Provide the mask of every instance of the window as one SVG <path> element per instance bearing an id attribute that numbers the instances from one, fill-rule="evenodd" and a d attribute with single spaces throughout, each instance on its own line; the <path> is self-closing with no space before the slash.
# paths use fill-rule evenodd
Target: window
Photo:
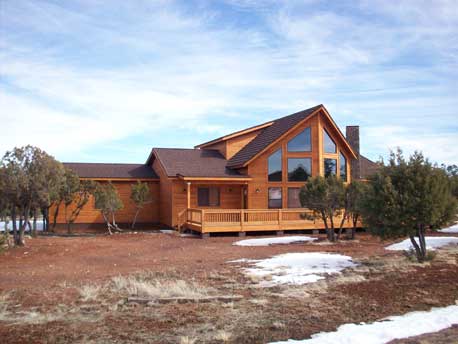
<path id="1" fill-rule="evenodd" d="M 340 154 L 340 178 L 344 181 L 346 182 L 347 180 L 347 171 L 346 160 L 345 156 L 341 153 Z"/>
<path id="2" fill-rule="evenodd" d="M 271 208 L 282 208 L 282 188 L 278 187 L 273 187 L 268 189 L 268 207 Z"/>
<path id="3" fill-rule="evenodd" d="M 299 134 L 289 141 L 287 145 L 287 148 L 289 152 L 307 152 L 311 151 L 311 130 L 310 128 L 306 128 Z"/>
<path id="4" fill-rule="evenodd" d="M 203 207 L 209 206 L 211 207 L 215 207 L 220 206 L 220 191 L 219 187 L 199 187 L 198 190 L 198 206 Z"/>
<path id="5" fill-rule="evenodd" d="M 311 158 L 289 158 L 288 161 L 288 181 L 306 181 L 311 175 Z"/>
<path id="6" fill-rule="evenodd" d="M 336 175 L 337 171 L 337 160 L 335 159 L 326 159 L 328 158 L 324 159 L 324 169 L 325 177 L 328 177 L 332 175 Z"/>
<path id="7" fill-rule="evenodd" d="M 278 181 L 282 181 L 282 154 L 281 149 L 279 149 L 271 155 L 269 156 L 268 161 L 268 181 L 273 182 Z"/>
<path id="8" fill-rule="evenodd" d="M 336 145 L 335 143 L 329 135 L 328 133 L 324 128 L 323 130 L 324 148 L 324 152 L 327 153 L 336 153 Z"/>
<path id="9" fill-rule="evenodd" d="M 299 196 L 300 192 L 300 188 L 288 188 L 288 208 L 301 208 L 300 198 Z"/>

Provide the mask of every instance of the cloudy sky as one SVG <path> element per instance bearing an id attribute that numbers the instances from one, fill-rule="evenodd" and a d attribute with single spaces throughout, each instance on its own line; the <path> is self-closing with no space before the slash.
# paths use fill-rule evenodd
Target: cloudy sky
<path id="1" fill-rule="evenodd" d="M 189 147 L 218 136 L 323 103 L 340 126 L 360 124 L 361 128 L 362 153 L 373 159 L 387 155 L 390 149 L 399 146 L 408 152 L 421 149 L 433 162 L 458 163 L 458 0 L 437 0 L 285 1 L 230 0 L 222 1 L 105 1 L 101 0 L 53 1 L 0 0 L 0 155 L 15 146 L 29 144 L 39 146 L 63 161 L 114 162 L 143 162 L 152 147 Z"/>

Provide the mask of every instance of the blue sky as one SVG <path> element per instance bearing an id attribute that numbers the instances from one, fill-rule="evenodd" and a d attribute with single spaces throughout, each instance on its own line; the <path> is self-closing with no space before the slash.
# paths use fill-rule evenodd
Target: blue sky
<path id="1" fill-rule="evenodd" d="M 458 164 L 458 1 L 396 1 L 382 0 L 340 1 L 276 1 L 238 0 L 216 1 L 105 1 L 99 0 L 61 1 L 0 1 L 0 154 L 13 147 L 30 143 L 41 147 L 62 161 L 115 162 L 144 162 L 152 147 L 190 147 L 218 136 L 323 103 L 343 130 L 346 125 L 361 125 L 362 153 L 373 159 L 387 155 L 390 149 L 400 146 L 408 153 L 421 149 L 433 161 Z"/>

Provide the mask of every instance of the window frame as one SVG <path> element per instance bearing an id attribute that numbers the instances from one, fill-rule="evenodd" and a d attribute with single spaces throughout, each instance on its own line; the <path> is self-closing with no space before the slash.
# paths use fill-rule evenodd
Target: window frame
<path id="1" fill-rule="evenodd" d="M 270 182 L 282 182 L 283 180 L 283 151 L 281 146 L 279 149 L 278 149 L 268 156 L 267 161 L 267 181 Z M 271 158 L 276 158 L 276 156 L 274 155 L 278 154 L 278 152 L 280 157 L 279 161 L 280 165 L 280 169 L 281 170 L 270 173 L 270 162 Z M 271 174 L 278 173 L 276 172 L 280 172 L 279 175 L 279 180 L 271 180 Z"/>
<path id="2" fill-rule="evenodd" d="M 335 141 L 331 136 L 328 131 L 324 128 L 323 129 L 323 153 L 326 154 L 336 154 L 338 153 L 337 149 L 337 145 Z M 326 148 L 326 136 L 334 145 L 334 151 L 327 151 Z"/>
<path id="3" fill-rule="evenodd" d="M 312 177 L 312 158 L 310 157 L 288 157 L 287 160 L 287 181 L 290 182 L 294 183 L 295 182 L 304 182 L 308 181 L 308 179 Z M 309 162 L 309 166 L 305 165 L 306 168 L 309 167 L 309 170 L 305 172 L 309 173 L 308 174 L 307 178 L 304 180 L 291 180 L 290 177 L 290 167 L 290 160 L 304 160 Z"/>
<path id="4" fill-rule="evenodd" d="M 337 171 L 338 159 L 333 157 L 324 157 L 323 160 L 323 167 L 324 177 L 326 178 L 333 174 L 327 175 L 326 174 L 326 160 L 331 160 L 335 161 L 334 168 L 335 170 L 333 175 L 336 176 L 337 176 Z"/>
<path id="5" fill-rule="evenodd" d="M 197 206 L 200 207 L 220 207 L 221 205 L 221 190 L 219 186 L 198 186 L 197 189 Z M 208 204 L 201 204 L 200 199 L 199 190 L 204 190 L 202 189 L 206 189 L 208 193 L 207 198 L 208 196 Z M 216 203 L 212 203 L 212 198 L 211 196 L 212 190 L 217 190 L 217 201 Z"/>
<path id="6" fill-rule="evenodd" d="M 281 186 L 277 186 L 275 187 L 269 187 L 268 189 L 268 193 L 267 197 L 268 199 L 268 209 L 282 209 L 283 207 L 283 189 Z M 271 190 L 274 190 L 272 189 L 277 189 L 279 190 L 280 198 L 271 198 Z M 280 201 L 280 205 L 278 207 L 276 206 L 271 206 L 271 200 L 273 200 Z"/>
<path id="7" fill-rule="evenodd" d="M 340 151 L 339 152 L 339 163 L 338 161 L 339 167 L 339 176 L 343 182 L 348 182 L 347 162 L 347 159 L 344 154 Z M 342 178 L 342 169 L 343 167 L 344 174 L 344 178 Z M 342 166 L 342 162 L 343 160 L 344 164 Z"/>
<path id="8" fill-rule="evenodd" d="M 286 145 L 287 152 L 295 153 L 308 152 L 312 152 L 312 131 L 310 126 L 305 128 L 302 131 L 296 135 L 287 142 Z M 305 134 L 307 139 L 307 132 L 309 141 L 307 144 L 308 144 L 308 149 L 302 150 L 291 150 L 290 147 L 290 142 L 294 140 L 299 136 L 303 134 Z"/>
<path id="9" fill-rule="evenodd" d="M 288 187 L 287 190 L 287 208 L 293 209 L 302 208 L 302 205 L 300 203 L 300 196 L 299 196 L 301 189 L 301 187 Z M 298 193 L 299 207 L 292 207 L 290 203 L 290 190 L 298 190 Z"/>

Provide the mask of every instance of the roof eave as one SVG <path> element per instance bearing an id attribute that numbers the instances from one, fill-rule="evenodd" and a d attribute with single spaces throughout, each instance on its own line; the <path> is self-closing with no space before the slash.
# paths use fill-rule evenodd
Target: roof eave
<path id="1" fill-rule="evenodd" d="M 247 176 L 241 177 L 219 177 L 199 176 L 185 176 L 178 174 L 177 173 L 176 177 L 181 180 L 186 181 L 198 181 L 202 180 L 207 181 L 238 181 L 242 182 L 251 181 L 252 177 Z"/>
<path id="2" fill-rule="evenodd" d="M 259 130 L 263 129 L 273 124 L 274 122 L 275 121 L 270 121 L 259 125 L 254 126 L 241 130 L 235 132 L 218 138 L 198 145 L 194 146 L 194 148 L 199 149 L 216 144 L 217 143 L 229 140 L 229 139 L 233 138 Z"/>
<path id="3" fill-rule="evenodd" d="M 252 157 L 249 160 L 242 164 L 234 165 L 228 165 L 228 167 L 233 169 L 242 168 L 247 166 L 260 155 L 266 151 L 284 138 L 288 133 L 292 131 L 298 127 L 304 122 L 308 120 L 314 116 L 322 109 L 324 109 L 324 105 L 320 104 L 315 111 L 314 111 L 309 115 L 284 133 L 278 138 L 262 149 L 262 150 Z"/>

